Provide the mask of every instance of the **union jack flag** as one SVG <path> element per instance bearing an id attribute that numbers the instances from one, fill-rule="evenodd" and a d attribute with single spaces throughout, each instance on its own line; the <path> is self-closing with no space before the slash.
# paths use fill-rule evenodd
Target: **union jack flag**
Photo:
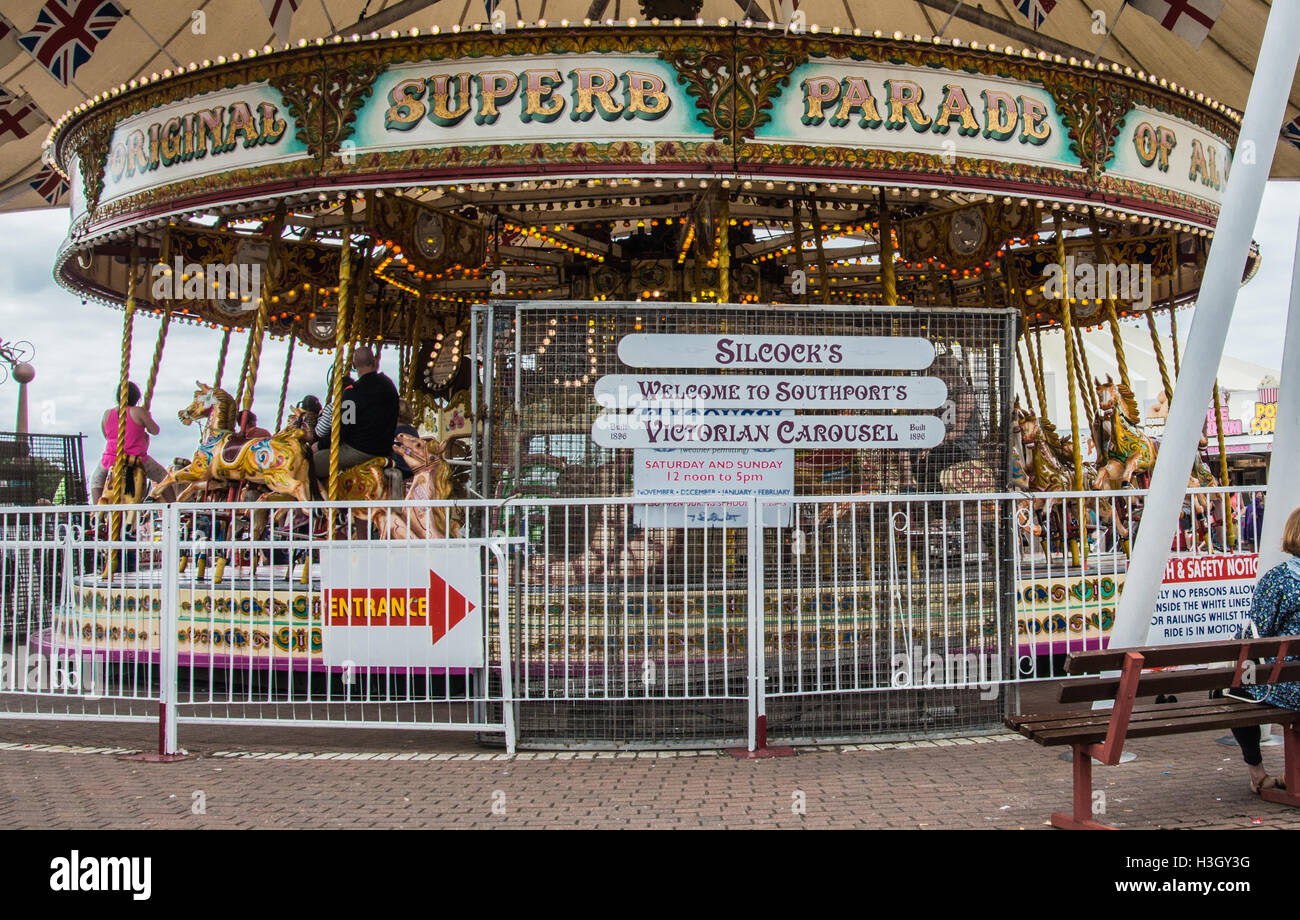
<path id="1" fill-rule="evenodd" d="M 114 0 L 46 0 L 33 27 L 18 37 L 19 44 L 24 48 L 63 85 L 67 86 L 79 68 L 90 59 L 96 48 L 126 13 Z"/>
<path id="2" fill-rule="evenodd" d="M 1300 148 L 1300 115 L 1298 117 L 1290 121 L 1283 127 L 1282 138 L 1298 148 Z"/>
<path id="3" fill-rule="evenodd" d="M 262 5 L 278 40 L 283 43 L 287 43 L 291 35 L 291 22 L 292 16 L 299 6 L 301 0 L 261 0 Z"/>
<path id="4" fill-rule="evenodd" d="M 1047 16 L 1055 7 L 1057 0 L 1016 0 L 1016 6 L 1019 12 L 1029 20 L 1033 29 L 1037 30 L 1041 27 Z"/>
<path id="5" fill-rule="evenodd" d="M 55 205 L 67 192 L 69 187 L 67 182 L 50 167 L 43 167 L 33 178 L 28 181 L 29 186 L 37 192 L 49 205 Z"/>

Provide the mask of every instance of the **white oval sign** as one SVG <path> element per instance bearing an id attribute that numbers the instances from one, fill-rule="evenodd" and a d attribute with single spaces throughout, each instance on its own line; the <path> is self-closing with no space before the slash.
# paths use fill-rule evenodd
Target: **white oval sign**
<path id="1" fill-rule="evenodd" d="M 933 415 L 890 416 L 810 415 L 778 418 L 732 417 L 694 412 L 677 413 L 642 410 L 631 414 L 603 413 L 593 422 L 592 439 L 597 445 L 610 448 L 680 447 L 825 449 L 830 448 L 891 449 L 918 449 L 935 447 L 942 441 L 945 431 L 942 421 Z"/>
<path id="2" fill-rule="evenodd" d="M 711 408 L 746 409 L 774 408 L 785 409 L 847 409 L 864 410 L 904 408 L 931 409 L 939 407 L 947 399 L 947 386 L 941 379 L 932 377 L 736 375 L 721 376 L 699 375 L 625 374 L 604 376 L 597 381 L 594 390 L 595 401 L 602 407 L 623 410 L 642 407 L 671 409 L 677 411 Z"/>
<path id="3" fill-rule="evenodd" d="M 815 370 L 877 369 L 922 370 L 932 365 L 935 353 L 930 340 L 918 337 L 872 336 L 815 336 L 633 333 L 621 338 L 617 354 L 623 363 L 632 367 L 753 368 Z"/>

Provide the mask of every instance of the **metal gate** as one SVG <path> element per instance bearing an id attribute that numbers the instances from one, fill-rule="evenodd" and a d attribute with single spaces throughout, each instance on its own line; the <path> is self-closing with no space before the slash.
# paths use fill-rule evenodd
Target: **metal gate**
<path id="1" fill-rule="evenodd" d="M 515 747 L 511 652 L 514 646 L 506 612 L 509 537 L 449 536 L 443 533 L 484 531 L 471 509 L 389 502 L 340 505 L 270 502 L 103 507 L 70 511 L 34 510 L 2 514 L 8 527 L 0 556 L 0 575 L 11 553 L 38 554 L 54 571 L 49 590 L 28 598 L 7 591 L 6 606 L 23 627 L 6 632 L 0 689 L 1 715 L 109 719 L 161 719 L 165 751 L 176 750 L 178 723 L 414 728 L 503 733 L 509 751 Z"/>

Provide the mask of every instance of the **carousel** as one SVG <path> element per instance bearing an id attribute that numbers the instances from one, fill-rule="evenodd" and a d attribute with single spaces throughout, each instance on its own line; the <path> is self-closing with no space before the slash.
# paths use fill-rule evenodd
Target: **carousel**
<path id="1" fill-rule="evenodd" d="M 927 371 L 944 384 L 922 411 L 944 422 L 924 451 L 835 442 L 836 425 L 793 450 L 787 497 L 1036 492 L 1016 513 L 1014 540 L 1063 572 L 1089 571 L 1081 505 L 1048 494 L 1142 487 L 1158 447 L 1142 430 L 1119 330 L 1133 323 L 1149 331 L 1168 399 L 1178 370 L 1177 312 L 1195 301 L 1241 119 L 1228 105 L 1135 67 L 1010 44 L 867 30 L 851 23 L 689 17 L 646 3 L 646 18 L 511 21 L 365 32 L 239 50 L 111 86 L 58 119 L 47 141 L 48 162 L 70 183 L 71 227 L 53 272 L 68 291 L 123 311 L 121 382 L 128 381 L 132 337 L 157 336 L 142 403 L 202 429 L 199 448 L 154 489 L 118 448 L 100 520 L 112 541 L 148 525 L 148 502 L 200 502 L 211 539 L 271 530 L 381 540 L 436 538 L 495 526 L 442 504 L 418 514 L 275 510 L 274 501 L 490 501 L 644 497 L 634 453 L 596 438 L 601 378 L 626 372 L 630 337 L 702 335 L 868 337 L 928 342 Z M 228 552 L 185 558 L 179 576 L 196 624 L 182 628 L 182 654 L 217 657 L 235 645 L 251 667 L 321 666 L 319 556 Z M 540 592 L 537 616 L 547 616 L 547 592 L 619 576 L 663 580 L 672 567 L 735 565 L 731 541 L 692 556 L 666 521 L 626 510 L 575 531 L 526 515 L 515 525 L 539 550 L 517 575 Z M 347 469 L 339 461 L 343 377 L 358 346 L 378 351 L 422 433 L 394 445 L 414 474 L 397 484 L 387 457 Z M 115 604 L 137 607 L 136 652 L 157 653 L 151 622 L 164 580 L 147 555 L 112 552 L 77 584 L 58 631 L 69 637 L 121 623 Z M 318 481 L 308 467 L 315 408 L 289 405 L 293 348 L 333 352 L 329 473 Z M 151 404 L 169 327 L 181 322 L 210 328 L 216 360 L 197 376 L 190 406 Z M 1049 420 L 1043 341 L 1063 338 L 1069 412 Z M 1081 337 L 1096 330 L 1110 333 L 1118 375 L 1094 375 Z M 267 375 L 267 341 L 288 341 L 290 359 Z M 807 526 L 840 522 L 848 507 L 824 502 Z M 885 384 L 921 374 L 881 358 Z M 674 360 L 661 350 L 634 366 L 668 372 Z M 891 413 L 886 395 L 848 391 Z M 856 406 L 831 401 L 815 411 L 843 415 Z M 268 510 L 212 510 L 257 499 Z M 211 625 L 223 604 L 235 632 Z M 1223 475 L 1199 463 L 1195 485 Z"/>

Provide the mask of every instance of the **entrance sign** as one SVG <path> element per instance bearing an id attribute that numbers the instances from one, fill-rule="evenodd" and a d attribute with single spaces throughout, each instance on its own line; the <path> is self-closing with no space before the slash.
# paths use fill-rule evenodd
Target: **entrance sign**
<path id="1" fill-rule="evenodd" d="M 895 416 L 810 415 L 776 419 L 729 419 L 703 412 L 668 413 L 643 410 L 634 414 L 603 413 L 593 422 L 591 439 L 599 446 L 613 448 L 648 447 L 784 448 L 811 449 L 846 448 L 897 449 L 934 448 L 944 438 L 944 425 L 938 417 L 919 415 Z"/>
<path id="2" fill-rule="evenodd" d="M 864 336 L 815 336 L 633 333 L 622 338 L 618 346 L 618 358 L 630 367 L 759 368 L 805 370 L 893 369 L 902 370 L 923 370 L 933 363 L 935 352 L 931 342 L 920 337 Z"/>
<path id="3" fill-rule="evenodd" d="M 329 666 L 346 668 L 358 662 L 380 667 L 448 667 L 475 668 L 484 666 L 481 587 L 481 549 L 477 547 L 436 548 L 388 544 L 362 547 L 328 546 L 321 549 L 321 580 L 326 609 L 324 632 L 324 660 Z"/>
<path id="4" fill-rule="evenodd" d="M 1168 561 L 1153 613 L 1148 641 L 1154 645 L 1236 638 L 1248 622 L 1258 565 L 1258 554 L 1225 555 L 1173 558 Z"/>
<path id="5" fill-rule="evenodd" d="M 624 410 L 642 407 L 677 410 L 715 408 L 738 409 L 802 409 L 875 410 L 900 408 L 931 409 L 941 406 L 947 398 L 948 390 L 943 380 L 935 377 L 736 375 L 721 376 L 695 375 L 618 374 L 602 377 L 595 383 L 594 398 L 604 408 Z"/>

